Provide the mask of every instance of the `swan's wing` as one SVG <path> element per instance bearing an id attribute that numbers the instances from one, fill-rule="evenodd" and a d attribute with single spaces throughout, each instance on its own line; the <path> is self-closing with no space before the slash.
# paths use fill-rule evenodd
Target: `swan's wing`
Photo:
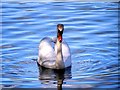
<path id="1" fill-rule="evenodd" d="M 53 37 L 51 38 L 52 42 L 56 43 L 57 42 L 57 38 L 55 37 Z"/>
<path id="2" fill-rule="evenodd" d="M 62 46 L 62 50 L 63 58 L 65 66 L 66 67 L 70 66 L 71 64 L 71 54 L 70 49 L 68 45 L 65 41 L 63 41 Z"/>
<path id="3" fill-rule="evenodd" d="M 52 64 L 49 62 L 53 62 L 54 59 L 55 61 L 55 53 L 53 47 L 54 47 L 53 43 L 54 44 L 52 39 L 47 37 L 45 38 L 43 38 L 40 43 L 39 46 L 39 52 L 38 61 L 40 65 L 46 64 L 47 62 L 47 65 Z"/>

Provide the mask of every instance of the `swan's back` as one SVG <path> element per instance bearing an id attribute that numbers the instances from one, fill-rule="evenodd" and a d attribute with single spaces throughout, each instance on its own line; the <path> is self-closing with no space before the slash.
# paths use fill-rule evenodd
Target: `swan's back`
<path id="1" fill-rule="evenodd" d="M 46 37 L 48 38 L 43 38 L 40 43 L 39 46 L 39 54 L 38 61 L 40 65 L 43 65 L 47 63 L 47 61 L 49 66 L 50 62 L 53 62 L 55 59 L 55 54 L 54 49 L 52 45 L 53 43 L 51 39 L 52 38 L 50 38 Z"/>

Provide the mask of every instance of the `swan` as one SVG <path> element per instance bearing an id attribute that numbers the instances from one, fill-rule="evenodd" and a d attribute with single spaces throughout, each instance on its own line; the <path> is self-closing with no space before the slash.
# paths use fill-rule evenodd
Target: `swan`
<path id="1" fill-rule="evenodd" d="M 55 37 L 50 38 L 52 37 L 45 37 L 40 41 L 38 55 L 38 64 L 44 67 L 54 69 L 63 69 L 67 67 L 70 67 L 71 65 L 71 54 L 70 49 L 68 45 L 65 41 L 64 39 L 63 41 L 63 37 L 62 37 L 64 29 L 64 25 L 62 24 L 58 24 L 57 27 L 57 37 L 53 38 Z"/>

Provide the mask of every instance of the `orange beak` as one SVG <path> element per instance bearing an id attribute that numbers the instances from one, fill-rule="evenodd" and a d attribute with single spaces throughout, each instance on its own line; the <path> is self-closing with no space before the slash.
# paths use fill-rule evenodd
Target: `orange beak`
<path id="1" fill-rule="evenodd" d="M 62 42 L 62 35 L 59 34 L 58 39 L 59 42 Z"/>

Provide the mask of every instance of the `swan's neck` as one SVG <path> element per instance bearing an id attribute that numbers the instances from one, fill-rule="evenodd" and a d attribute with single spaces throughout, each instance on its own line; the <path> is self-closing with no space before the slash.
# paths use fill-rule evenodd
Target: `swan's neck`
<path id="1" fill-rule="evenodd" d="M 64 64 L 62 52 L 62 42 L 60 43 L 57 39 L 56 46 L 56 50 L 57 48 L 56 55 L 57 53 L 56 58 L 56 62 L 55 65 L 56 63 L 56 68 L 59 69 L 66 67 L 64 65 Z"/>

